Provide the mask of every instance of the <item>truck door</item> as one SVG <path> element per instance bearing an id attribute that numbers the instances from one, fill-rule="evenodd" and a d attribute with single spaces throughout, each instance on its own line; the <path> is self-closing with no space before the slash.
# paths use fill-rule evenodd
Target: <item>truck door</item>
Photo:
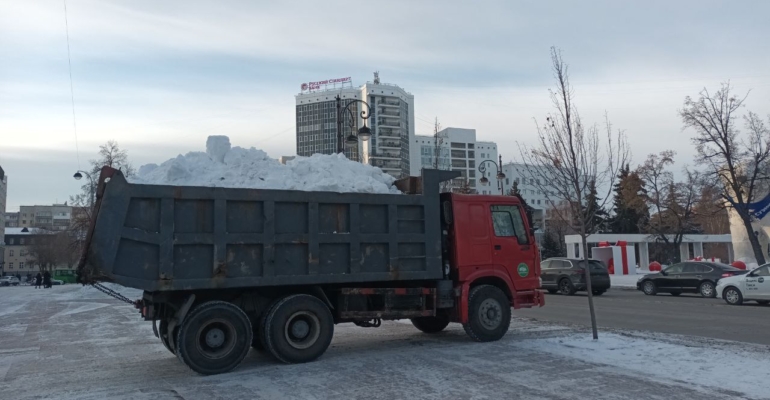
<path id="1" fill-rule="evenodd" d="M 538 273 L 536 262 L 535 248 L 531 242 L 521 207 L 514 205 L 492 205 L 490 209 L 494 233 L 491 242 L 493 263 L 504 266 L 517 289 L 537 288 Z"/>

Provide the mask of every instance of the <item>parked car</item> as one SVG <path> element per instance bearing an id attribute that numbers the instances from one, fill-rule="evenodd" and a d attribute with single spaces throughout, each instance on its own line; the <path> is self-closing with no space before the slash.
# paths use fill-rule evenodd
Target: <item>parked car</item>
<path id="1" fill-rule="evenodd" d="M 0 286 L 18 286 L 20 283 L 19 279 L 14 276 L 5 276 L 0 278 Z"/>
<path id="2" fill-rule="evenodd" d="M 541 262 L 541 270 L 542 288 L 553 294 L 559 292 L 565 295 L 572 295 L 578 291 L 586 291 L 585 268 L 585 261 L 580 259 L 560 258 L 550 258 Z M 611 287 L 608 269 L 601 261 L 595 260 L 589 260 L 589 266 L 591 274 L 592 291 L 594 295 L 601 295 Z"/>
<path id="3" fill-rule="evenodd" d="M 770 264 L 766 264 L 748 273 L 720 279 L 716 287 L 717 296 L 724 299 L 729 305 L 739 305 L 746 301 L 755 301 L 762 305 L 766 305 L 770 304 Z"/>
<path id="4" fill-rule="evenodd" d="M 657 273 L 648 274 L 641 277 L 637 283 L 637 289 L 642 291 L 647 295 L 655 295 L 659 292 L 665 292 L 675 296 L 685 293 L 699 293 L 704 297 L 712 298 L 717 296 L 716 285 L 721 279 L 744 274 L 748 272 L 725 264 L 713 262 L 697 262 L 689 261 L 672 265 Z"/>
<path id="5" fill-rule="evenodd" d="M 52 285 L 63 285 L 65 281 L 57 279 L 52 279 L 51 282 Z"/>

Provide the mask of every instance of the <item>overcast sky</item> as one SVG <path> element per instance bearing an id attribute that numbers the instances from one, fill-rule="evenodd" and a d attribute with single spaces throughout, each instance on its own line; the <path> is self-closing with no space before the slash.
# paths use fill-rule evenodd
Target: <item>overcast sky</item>
<path id="1" fill-rule="evenodd" d="M 73 125 L 63 0 L 33 1 L 0 0 L 0 164 L 9 176 L 8 211 L 16 211 L 19 205 L 61 203 L 80 188 L 71 175 L 94 157 L 99 144 L 115 138 L 136 166 L 162 161 L 188 151 L 203 150 L 208 134 L 229 135 L 233 145 L 259 147 L 275 157 L 295 154 L 294 97 L 303 82 L 351 76 L 355 86 L 367 82 L 378 69 L 383 82 L 397 84 L 414 95 L 417 134 L 430 134 L 435 116 L 443 127 L 476 128 L 478 139 L 496 141 L 505 162 L 518 159 L 516 143 L 534 140 L 535 118 L 541 121 L 550 109 L 548 88 L 553 86 L 548 47 L 558 46 L 569 65 L 577 103 L 585 123 L 601 122 L 605 110 L 616 127 L 627 131 L 636 164 L 649 153 L 671 148 L 678 152 L 677 168 L 693 162 L 692 132 L 683 131 L 677 111 L 686 95 L 695 96 L 704 87 L 715 89 L 728 78 L 739 92 L 751 90 L 746 107 L 764 116 L 770 113 L 770 23 L 770 1 L 473 1 L 242 1 L 67 1 L 77 137 Z"/>

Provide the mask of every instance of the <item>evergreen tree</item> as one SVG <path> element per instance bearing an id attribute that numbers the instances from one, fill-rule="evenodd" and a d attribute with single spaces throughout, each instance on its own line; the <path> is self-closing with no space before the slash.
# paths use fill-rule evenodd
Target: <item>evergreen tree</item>
<path id="1" fill-rule="evenodd" d="M 615 233 L 642 233 L 643 228 L 649 223 L 649 208 L 645 201 L 647 195 L 644 182 L 637 171 L 631 171 L 630 167 L 627 163 L 621 170 L 618 175 L 618 182 L 614 185 L 613 216 L 608 222 L 608 229 Z"/>
<path id="2" fill-rule="evenodd" d="M 510 196 L 514 196 L 521 195 L 521 193 L 518 187 L 518 182 L 515 178 L 514 180 L 511 189 L 509 189 L 508 195 Z"/>
<path id="3" fill-rule="evenodd" d="M 559 241 L 552 232 L 546 231 L 543 236 L 541 247 L 542 253 L 542 258 L 545 259 L 553 257 L 558 257 L 565 256 L 563 249 Z"/>
<path id="4" fill-rule="evenodd" d="M 607 211 L 599 206 L 601 198 L 599 198 L 595 182 L 594 180 L 589 183 L 588 192 L 585 198 L 585 204 L 583 207 L 586 212 L 582 215 L 593 215 L 593 219 L 586 224 L 589 232 L 594 233 L 605 231 L 607 230 L 607 224 L 609 217 Z"/>

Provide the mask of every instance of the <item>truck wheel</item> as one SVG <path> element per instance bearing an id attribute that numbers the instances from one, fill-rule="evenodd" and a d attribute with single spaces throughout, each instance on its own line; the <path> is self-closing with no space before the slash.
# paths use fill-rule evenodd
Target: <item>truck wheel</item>
<path id="1" fill-rule="evenodd" d="M 412 324 L 419 330 L 425 333 L 430 333 L 428 334 L 437 333 L 443 331 L 448 325 L 450 321 L 448 317 L 444 316 L 430 316 L 426 317 L 419 317 L 411 319 Z"/>
<path id="2" fill-rule="evenodd" d="M 267 345 L 265 340 L 266 336 L 265 330 L 266 322 L 267 317 L 275 306 L 281 299 L 280 298 L 274 300 L 264 309 L 257 322 L 254 326 L 254 333 L 251 347 L 259 351 L 263 351 L 267 352 Z"/>
<path id="3" fill-rule="evenodd" d="M 176 351 L 171 346 L 169 338 L 171 337 L 168 331 L 168 319 L 161 319 L 159 324 L 158 331 L 161 341 L 166 349 L 173 354 L 176 355 Z"/>
<path id="4" fill-rule="evenodd" d="M 197 306 L 187 315 L 177 333 L 177 355 L 181 361 L 195 372 L 205 375 L 224 373 L 236 368 L 242 361 L 248 352 L 252 339 L 252 327 L 248 316 L 238 307 L 231 303 L 220 301 L 210 301 Z"/>
<path id="5" fill-rule="evenodd" d="M 266 348 L 279 360 L 285 363 L 302 363 L 312 361 L 321 356 L 327 349 L 332 339 L 334 328 L 334 320 L 329 308 L 320 300 L 314 296 L 303 294 L 289 295 L 277 302 L 266 317 L 265 330 L 265 336 Z"/>
<path id="6" fill-rule="evenodd" d="M 489 285 L 480 285 L 471 289 L 468 300 L 469 317 L 467 323 L 463 325 L 467 335 L 476 341 L 483 342 L 496 341 L 503 337 L 508 330 L 511 318 L 510 302 L 504 293 L 499 288 Z"/>

